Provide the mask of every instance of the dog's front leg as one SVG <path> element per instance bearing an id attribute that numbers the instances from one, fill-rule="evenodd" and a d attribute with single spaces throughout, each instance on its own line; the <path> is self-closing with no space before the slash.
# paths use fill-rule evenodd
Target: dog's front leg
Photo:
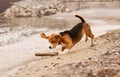
<path id="1" fill-rule="evenodd" d="M 61 47 L 64 49 L 58 54 L 65 54 L 69 52 L 70 50 L 69 49 L 65 49 L 65 47 Z"/>
<path id="2" fill-rule="evenodd" d="M 66 44 L 65 43 L 61 43 L 62 49 L 61 47 L 61 51 L 64 51 L 66 47 Z"/>
<path id="3" fill-rule="evenodd" d="M 62 45 L 62 49 L 61 50 L 62 52 L 58 54 L 65 54 L 69 52 L 72 47 L 73 46 L 69 44 L 67 45 L 63 44 L 65 45 Z"/>
<path id="4" fill-rule="evenodd" d="M 62 47 L 61 51 L 64 51 L 65 49 L 65 47 Z"/>
<path id="5" fill-rule="evenodd" d="M 74 46 L 73 45 L 72 43 L 68 43 L 66 46 L 66 49 L 70 49 Z"/>
<path id="6" fill-rule="evenodd" d="M 62 49 L 60 50 L 64 51 L 66 49 L 70 49 L 74 46 L 73 45 L 72 43 L 67 43 L 69 44 L 62 44 Z"/>

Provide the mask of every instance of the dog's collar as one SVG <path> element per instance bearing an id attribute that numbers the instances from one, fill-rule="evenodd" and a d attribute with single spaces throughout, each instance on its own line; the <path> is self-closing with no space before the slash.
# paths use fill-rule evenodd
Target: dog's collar
<path id="1" fill-rule="evenodd" d="M 63 40 L 62 41 L 62 36 L 60 36 L 58 45 L 60 45 L 61 44 Z"/>

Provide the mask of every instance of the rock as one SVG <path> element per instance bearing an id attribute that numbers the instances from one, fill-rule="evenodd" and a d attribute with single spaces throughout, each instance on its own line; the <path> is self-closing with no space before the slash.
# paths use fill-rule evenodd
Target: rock
<path id="1" fill-rule="evenodd" d="M 56 9 L 48 9 L 44 11 L 44 15 L 46 16 L 50 15 L 55 14 L 57 13 Z"/>
<path id="2" fill-rule="evenodd" d="M 8 17 L 13 18 L 14 16 L 14 15 L 10 8 L 8 8 L 4 13 L 4 17 L 10 18 Z"/>
<path id="3" fill-rule="evenodd" d="M 65 12 L 70 12 L 73 11 L 68 8 L 65 8 Z"/>
<path id="4" fill-rule="evenodd" d="M 0 13 L 0 16 L 4 16 L 5 14 L 4 13 Z"/>
<path id="5" fill-rule="evenodd" d="M 27 7 L 17 7 L 19 8 L 16 8 L 20 10 L 16 12 L 15 10 L 15 17 L 31 17 L 32 15 L 32 9 L 26 6 Z"/>
<path id="6" fill-rule="evenodd" d="M 30 0 L 32 1 L 25 1 L 27 0 L 19 2 L 16 3 L 5 11 L 4 13 L 4 17 L 14 18 L 15 17 L 34 17 L 32 16 L 36 17 L 40 17 L 45 15 L 45 16 L 54 14 L 59 13 L 66 12 L 70 12 L 71 10 L 66 7 L 61 3 L 59 1 L 53 0 L 49 1 L 42 3 L 44 2 L 39 3 L 41 2 L 34 1 Z M 0 16 L 2 15 L 1 13 Z"/>
<path id="7" fill-rule="evenodd" d="M 56 6 L 52 4 L 50 4 L 49 7 L 49 9 L 56 9 Z"/>

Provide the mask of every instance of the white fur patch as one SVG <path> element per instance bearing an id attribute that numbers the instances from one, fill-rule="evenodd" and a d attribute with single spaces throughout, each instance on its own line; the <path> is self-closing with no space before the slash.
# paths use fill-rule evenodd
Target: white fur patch
<path id="1" fill-rule="evenodd" d="M 62 47 L 65 47 L 66 45 L 67 44 L 61 43 Z"/>
<path id="2" fill-rule="evenodd" d="M 58 53 L 61 54 L 65 54 L 69 52 L 70 50 L 69 49 L 65 49 L 64 51 Z"/>

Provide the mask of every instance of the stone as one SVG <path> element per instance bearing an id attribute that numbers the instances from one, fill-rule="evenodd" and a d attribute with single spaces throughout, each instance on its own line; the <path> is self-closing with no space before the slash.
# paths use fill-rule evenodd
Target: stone
<path id="1" fill-rule="evenodd" d="M 30 0 L 32 1 L 26 2 L 28 1 L 24 1 L 18 2 L 16 3 L 5 11 L 4 14 L 0 14 L 1 17 L 2 15 L 7 18 L 10 17 L 8 18 L 21 17 L 41 17 L 45 15 L 46 16 L 59 13 L 66 12 L 70 12 L 71 10 L 66 7 L 61 3 L 60 2 L 55 0 L 56 1 L 48 1 L 43 3 L 41 2 L 42 3 L 37 2 Z"/>
<path id="2" fill-rule="evenodd" d="M 46 11 L 45 9 L 44 15 L 47 16 L 45 15 L 49 16 L 48 15 L 56 14 L 57 13 L 56 9 L 47 9 Z"/>

